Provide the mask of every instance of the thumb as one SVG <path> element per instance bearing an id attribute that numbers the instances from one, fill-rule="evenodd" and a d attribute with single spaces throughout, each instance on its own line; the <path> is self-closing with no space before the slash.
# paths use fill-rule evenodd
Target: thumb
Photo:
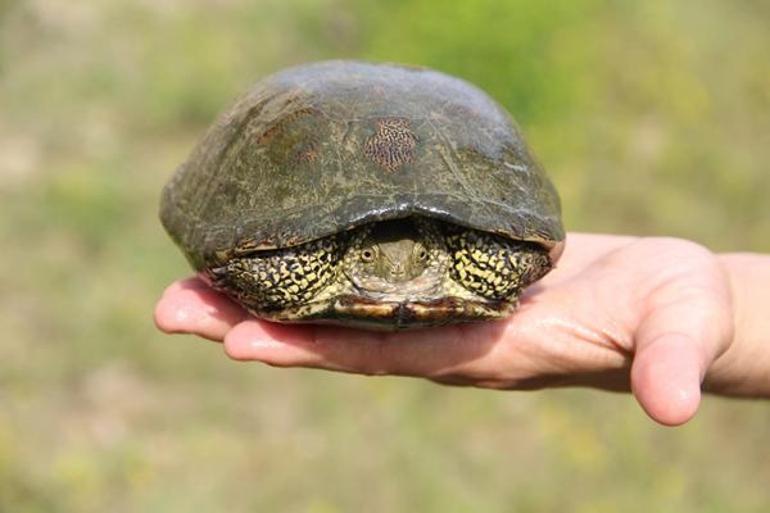
<path id="1" fill-rule="evenodd" d="M 683 424 L 694 416 L 699 406 L 701 394 L 701 383 L 706 372 L 729 337 L 732 327 L 729 300 L 719 291 L 710 288 L 697 294 L 684 294 L 675 301 L 652 309 L 642 321 L 636 335 L 636 352 L 631 371 L 632 390 L 640 404 L 650 417 L 662 424 L 671 426 Z"/>

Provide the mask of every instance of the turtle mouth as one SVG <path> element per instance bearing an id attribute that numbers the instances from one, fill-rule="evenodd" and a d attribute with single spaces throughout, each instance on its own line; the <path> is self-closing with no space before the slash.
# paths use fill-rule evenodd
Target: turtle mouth
<path id="1" fill-rule="evenodd" d="M 361 296 L 342 296 L 334 303 L 334 309 L 337 315 L 352 322 L 363 321 L 365 325 L 398 330 L 416 327 L 426 327 L 461 322 L 479 321 L 506 316 L 511 309 L 510 303 L 473 301 L 452 297 L 423 301 L 406 300 L 398 301 L 373 301 Z"/>
<path id="2" fill-rule="evenodd" d="M 299 306 L 269 315 L 275 321 L 305 322 L 335 324 L 370 329 L 391 331 L 421 328 L 464 322 L 473 322 L 497 319 L 507 316 L 515 309 L 516 303 L 508 301 L 478 301 L 455 297 L 447 297 L 430 300 L 382 300 L 356 294 L 346 294 L 336 297 L 333 301 Z"/>

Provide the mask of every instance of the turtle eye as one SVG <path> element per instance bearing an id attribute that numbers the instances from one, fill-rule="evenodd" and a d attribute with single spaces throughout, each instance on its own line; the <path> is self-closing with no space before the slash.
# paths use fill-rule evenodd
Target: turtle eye
<path id="1" fill-rule="evenodd" d="M 374 249 L 366 248 L 362 250 L 361 255 L 361 260 L 366 263 L 370 263 L 374 261 L 375 255 Z"/>
<path id="2" fill-rule="evenodd" d="M 419 261 L 423 262 L 427 261 L 428 257 L 428 253 L 426 249 L 424 247 L 420 247 L 417 252 L 417 257 Z"/>

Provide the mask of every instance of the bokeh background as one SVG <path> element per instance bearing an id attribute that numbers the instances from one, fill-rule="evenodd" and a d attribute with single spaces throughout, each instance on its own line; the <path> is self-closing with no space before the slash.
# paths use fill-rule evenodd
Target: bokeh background
<path id="1" fill-rule="evenodd" d="M 287 65 L 325 58 L 354 57 L 428 65 L 461 76 L 483 87 L 513 112 L 562 194 L 566 222 L 570 230 L 684 236 L 720 251 L 770 251 L 770 4 L 765 0 L 572 0 L 568 2 L 465 0 L 261 0 L 0 0 L 0 367 L 0 512 L 293 511 L 313 513 L 418 511 L 425 512 L 767 512 L 770 507 L 769 403 L 707 398 L 697 419 L 680 429 L 662 429 L 647 419 L 630 396 L 579 390 L 507 393 L 445 388 L 415 380 L 357 377 L 299 370 L 287 371 L 229 361 L 216 343 L 157 334 L 150 319 L 154 302 L 167 283 L 188 273 L 187 264 L 162 231 L 156 216 L 159 189 L 216 114 L 258 78 Z"/>

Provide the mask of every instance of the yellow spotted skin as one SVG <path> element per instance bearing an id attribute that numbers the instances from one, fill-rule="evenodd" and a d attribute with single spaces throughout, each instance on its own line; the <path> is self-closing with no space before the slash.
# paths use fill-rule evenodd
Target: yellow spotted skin
<path id="1" fill-rule="evenodd" d="M 250 256 L 233 258 L 221 267 L 210 269 L 208 273 L 213 285 L 253 310 L 260 311 L 273 311 L 313 301 L 336 278 L 337 266 L 343 254 L 343 242 L 345 237 L 341 235 L 334 235 L 292 248 L 260 252 Z"/>
<path id="2" fill-rule="evenodd" d="M 467 289 L 485 298 L 493 300 L 503 300 L 519 294 L 520 290 L 541 277 L 550 269 L 550 261 L 546 253 L 535 245 L 527 242 L 513 241 L 491 234 L 474 230 L 463 229 L 450 234 L 445 238 L 452 261 L 450 271 L 454 280 Z"/>
<path id="3" fill-rule="evenodd" d="M 330 322 L 381 329 L 397 329 L 503 317 L 512 311 L 522 290 L 548 272 L 552 265 L 546 249 L 534 243 L 510 240 L 500 236 L 422 217 L 409 218 L 367 224 L 352 230 L 288 248 L 262 251 L 241 248 L 220 266 L 207 269 L 204 274 L 214 288 L 224 292 L 258 316 L 283 321 Z"/>

